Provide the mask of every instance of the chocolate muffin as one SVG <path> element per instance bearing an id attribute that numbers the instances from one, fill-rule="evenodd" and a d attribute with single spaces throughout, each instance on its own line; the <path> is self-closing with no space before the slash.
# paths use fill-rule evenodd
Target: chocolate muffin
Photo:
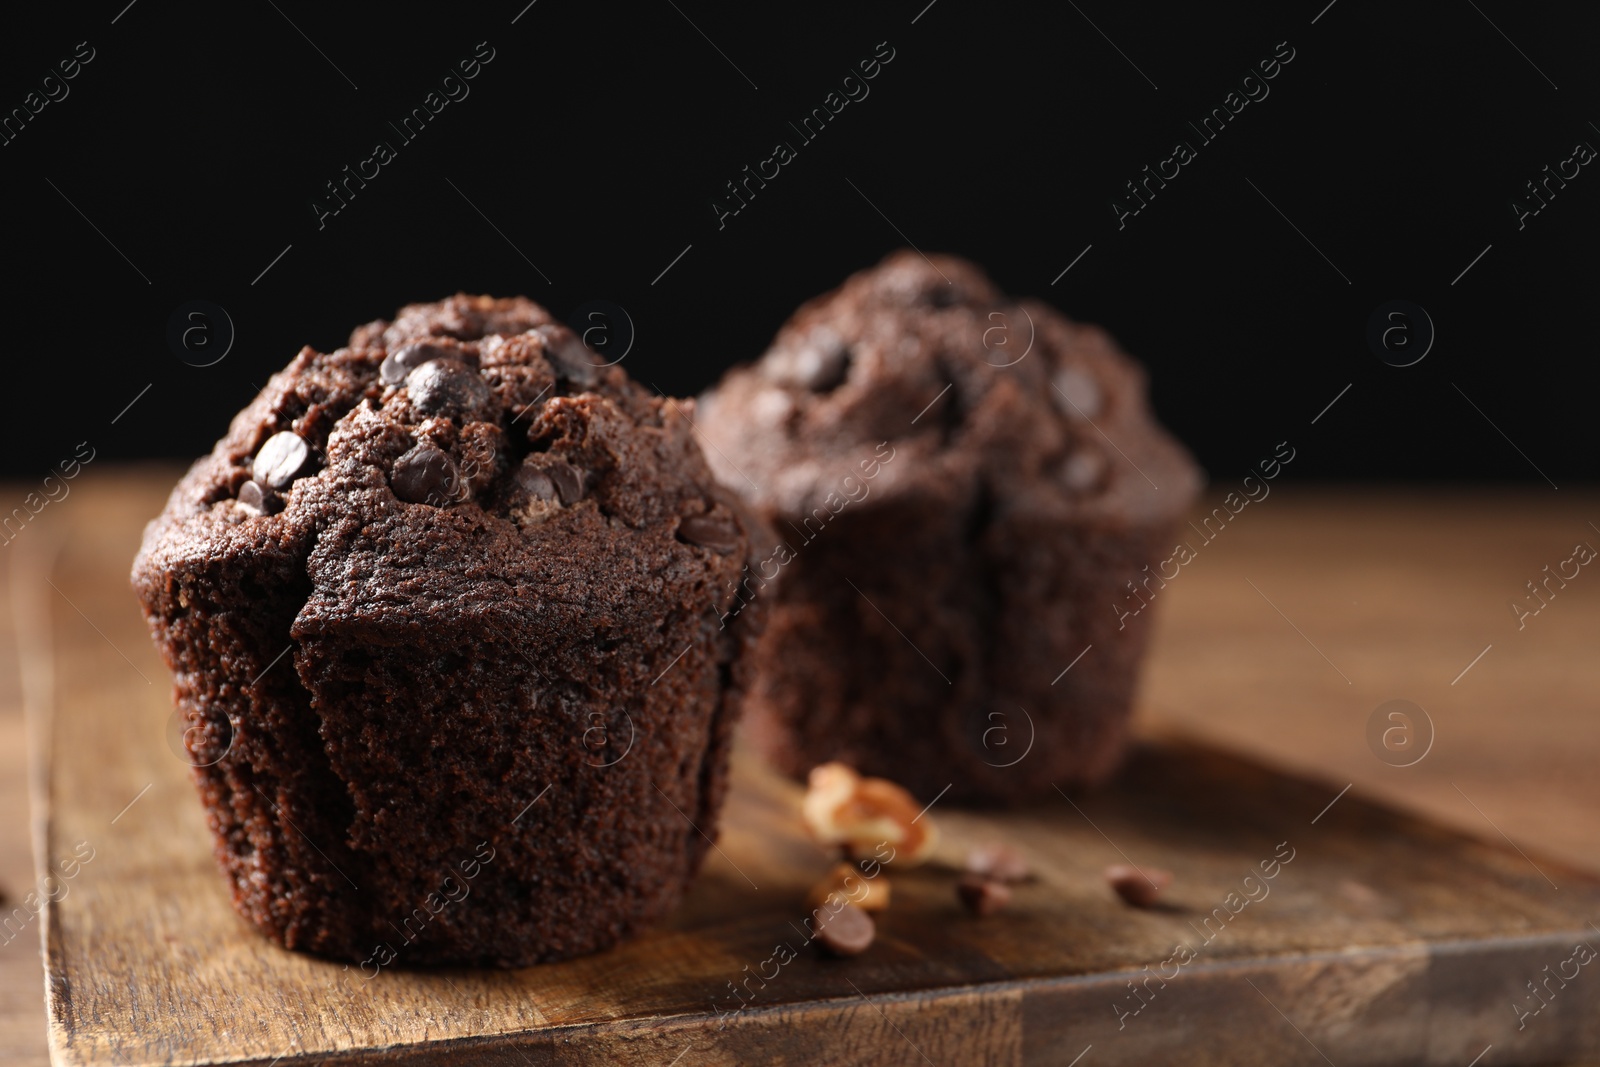
<path id="1" fill-rule="evenodd" d="M 691 404 L 651 395 L 530 301 L 459 296 L 356 329 L 349 346 L 325 355 L 306 347 L 236 419 L 211 454 L 195 463 L 146 532 L 132 580 L 159 648 L 173 672 L 196 780 L 238 913 L 285 946 L 358 962 L 368 978 L 390 963 L 527 964 L 601 950 L 663 915 L 679 898 L 716 834 L 731 734 L 760 613 L 718 610 L 762 536 L 736 497 L 715 486 L 690 429 Z"/>
<path id="2" fill-rule="evenodd" d="M 941 793 L 971 802 L 1017 802 L 1106 778 L 1124 748 L 1136 675 L 1152 612 L 1134 611 L 1163 581 L 1146 567 L 1171 554 L 1173 529 L 1199 489 L 1200 471 L 1148 411 L 1143 373 L 1099 328 L 1074 324 L 1041 303 L 1006 299 L 975 267 L 958 259 L 900 252 L 797 311 L 756 364 L 735 369 L 702 401 L 700 422 L 713 471 L 770 522 L 782 542 L 741 584 L 741 603 L 772 605 L 746 710 L 750 736 L 772 761 L 794 775 L 830 759 L 903 783 L 926 801 Z"/>

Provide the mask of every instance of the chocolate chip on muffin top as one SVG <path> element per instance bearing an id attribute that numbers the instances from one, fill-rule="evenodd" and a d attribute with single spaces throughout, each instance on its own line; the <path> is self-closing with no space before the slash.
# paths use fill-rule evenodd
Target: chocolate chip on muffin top
<path id="1" fill-rule="evenodd" d="M 1098 327 L 1073 323 L 1041 303 L 1005 297 L 976 267 L 958 258 L 904 251 L 849 279 L 839 290 L 808 302 L 784 325 L 761 360 L 733 372 L 701 400 L 701 426 L 716 445 L 707 456 L 720 479 L 765 506 L 799 516 L 820 505 L 881 441 L 911 457 L 879 491 L 919 491 L 925 481 L 950 481 L 966 498 L 1027 496 L 1031 505 L 1069 512 L 1149 518 L 1179 513 L 1199 485 L 1193 463 L 1155 422 L 1144 399 L 1145 373 Z"/>
<path id="2" fill-rule="evenodd" d="M 727 753 L 761 607 L 730 621 L 717 606 L 768 537 L 739 501 L 715 485 L 681 406 L 650 394 L 529 300 L 461 296 L 402 309 L 392 323 L 368 323 L 331 354 L 304 349 L 235 420 L 210 455 L 196 462 L 146 533 L 133 581 L 187 717 L 235 743 L 194 772 L 238 910 L 280 943 L 370 964 L 384 943 L 406 963 L 469 962 L 520 965 L 601 949 L 664 914 L 681 894 L 708 846 L 726 783 Z M 473 866 L 471 896 L 397 943 L 395 926 L 465 861 Z M 592 738 L 615 748 L 596 760 Z"/>
<path id="3" fill-rule="evenodd" d="M 1149 564 L 1171 553 L 1172 533 L 1198 489 L 1199 471 L 1148 408 L 1143 371 L 1100 328 L 1074 323 L 1040 302 L 1007 298 L 970 262 L 906 250 L 799 307 L 760 359 L 731 371 L 699 404 L 708 460 L 727 489 L 741 494 L 784 540 L 779 552 L 751 573 L 771 612 L 747 709 L 748 737 L 791 774 L 833 759 L 906 784 L 921 800 L 1023 801 L 1106 777 L 1124 749 L 1135 675 L 1150 618 L 1117 609 Z"/>

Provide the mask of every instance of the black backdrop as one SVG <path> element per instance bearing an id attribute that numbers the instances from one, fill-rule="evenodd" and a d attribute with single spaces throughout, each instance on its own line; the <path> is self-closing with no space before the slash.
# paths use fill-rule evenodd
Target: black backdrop
<path id="1" fill-rule="evenodd" d="M 624 309 L 635 332 L 626 367 L 672 394 L 694 393 L 757 352 L 795 305 L 906 242 L 981 262 L 1003 286 L 1107 326 L 1150 367 L 1158 412 L 1220 480 L 1293 440 L 1298 478 L 1566 480 L 1593 477 L 1595 239 L 1600 177 L 1573 147 L 1600 144 L 1593 50 L 1600 12 L 1593 4 L 1538 10 L 1497 0 L 1394 4 L 1370 0 L 1135 6 L 1097 0 L 1029 5 L 956 0 L 757 5 L 669 0 L 607 5 L 561 0 L 419 7 L 250 0 L 234 5 L 117 0 L 56 7 L 0 33 L 0 110 L 21 109 L 0 149 L 10 313 L 5 475 L 32 477 L 89 441 L 97 460 L 197 455 L 300 344 L 335 347 L 355 324 L 456 290 L 527 294 L 566 318 L 596 299 Z M 1424 308 L 1437 337 L 1413 366 L 1388 366 L 1368 342 L 1369 316 L 1393 299 Z M 784 140 L 796 153 L 738 214 L 719 219 L 712 203 Z M 195 299 L 225 310 L 234 334 L 226 356 L 208 367 L 228 331 L 212 310 L 182 348 L 168 339 L 173 315 Z M 377 173 L 326 218 L 312 207 L 347 167 Z M 1136 215 L 1124 185 L 1147 167 L 1178 171 Z M 833 93 L 839 111 L 810 143 L 791 128 Z M 430 101 L 448 100 L 409 143 L 391 125 Z M 1231 103 L 1239 111 L 1209 143 L 1187 124 Z M 1413 307 L 1397 323 L 1415 355 L 1427 331 Z M 893 53 L 870 80 L 843 81 L 864 60 Z M 1552 169 L 1542 211 L 1523 189 Z M 1180 139 L 1196 151 L 1187 164 L 1164 164 Z M 475 78 L 440 81 L 477 53 Z M 380 140 L 395 151 L 388 163 L 365 163 Z"/>

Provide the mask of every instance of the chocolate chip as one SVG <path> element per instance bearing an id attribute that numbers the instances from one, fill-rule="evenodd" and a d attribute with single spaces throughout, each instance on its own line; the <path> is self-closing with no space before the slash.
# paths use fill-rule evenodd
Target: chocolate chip
<path id="1" fill-rule="evenodd" d="M 465 420 L 481 414 L 490 396 L 490 389 L 477 372 L 459 360 L 452 358 L 438 358 L 412 370 L 406 379 L 406 386 L 413 405 L 424 415 L 452 416 Z"/>
<path id="2" fill-rule="evenodd" d="M 1027 860 L 1014 848 L 1004 843 L 993 843 L 976 847 L 969 851 L 966 861 L 966 869 L 969 873 L 1001 882 L 1019 882 L 1027 880 L 1032 875 Z"/>
<path id="3" fill-rule="evenodd" d="M 569 505 L 582 499 L 585 488 L 585 474 L 577 468 L 562 461 L 555 461 L 543 469 L 553 483 L 562 503 Z"/>
<path id="4" fill-rule="evenodd" d="M 1105 456 L 1089 447 L 1085 447 L 1068 457 L 1061 467 L 1061 479 L 1068 488 L 1076 492 L 1087 492 L 1100 488 L 1103 484 L 1107 466 Z"/>
<path id="5" fill-rule="evenodd" d="M 740 529 L 733 520 L 707 515 L 692 515 L 680 519 L 677 534 L 679 539 L 690 544 L 697 545 L 725 555 L 738 549 L 741 544 Z"/>
<path id="6" fill-rule="evenodd" d="M 841 341 L 825 346 L 803 349 L 795 364 L 801 384 L 815 392 L 829 392 L 844 382 L 848 374 L 850 363 L 850 351 Z"/>
<path id="7" fill-rule="evenodd" d="M 456 356 L 457 350 L 449 347 L 425 342 L 405 344 L 388 353 L 380 367 L 380 378 L 385 384 L 398 385 L 405 381 L 410 372 L 433 360 Z"/>
<path id="8" fill-rule="evenodd" d="M 847 379 L 852 359 L 850 349 L 836 333 L 824 326 L 811 330 L 803 342 L 774 354 L 768 361 L 768 371 L 777 380 L 802 387 L 815 392 L 828 392 L 836 388 Z"/>
<path id="9" fill-rule="evenodd" d="M 440 506 L 453 500 L 458 482 L 458 472 L 449 455 L 429 443 L 420 443 L 396 460 L 390 479 L 391 486 L 396 496 L 405 501 Z"/>
<path id="10" fill-rule="evenodd" d="M 310 449 L 307 443 L 294 432 L 284 431 L 270 436 L 257 453 L 252 466 L 252 478 L 266 488 L 283 489 L 289 486 L 295 478 L 306 472 L 310 458 Z"/>
<path id="11" fill-rule="evenodd" d="M 837 956 L 856 956 L 869 947 L 875 936 L 875 924 L 866 911 L 853 904 L 846 903 L 835 910 L 828 904 L 813 911 L 815 939 L 826 951 Z"/>
<path id="12" fill-rule="evenodd" d="M 261 515 L 274 514 L 283 509 L 282 497 L 270 488 L 265 488 L 254 480 L 244 482 L 237 494 L 237 502 L 243 507 Z"/>
<path id="13" fill-rule="evenodd" d="M 1055 374 L 1052 384 L 1052 394 L 1058 406 L 1067 417 L 1076 420 L 1089 420 L 1098 415 L 1102 407 L 1103 399 L 1101 388 L 1096 380 L 1085 372 L 1072 367 L 1064 367 Z"/>
<path id="14" fill-rule="evenodd" d="M 572 330 L 558 324 L 536 326 L 534 330 L 542 339 L 546 356 L 560 376 L 581 388 L 590 388 L 598 382 L 605 361 L 598 358 Z"/>
<path id="15" fill-rule="evenodd" d="M 1160 893 L 1174 879 L 1171 871 L 1155 868 L 1140 868 L 1120 864 L 1107 867 L 1103 875 L 1116 893 L 1128 904 L 1143 908 L 1153 907 Z"/>
<path id="16" fill-rule="evenodd" d="M 525 465 L 519 468 L 515 476 L 516 484 L 530 496 L 538 500 L 549 501 L 556 500 L 557 494 L 555 484 L 548 474 L 537 468 Z"/>
<path id="17" fill-rule="evenodd" d="M 987 916 L 1003 910 L 1010 902 L 1013 893 L 1007 885 L 999 881 L 974 875 L 967 875 L 961 879 L 956 888 L 957 897 L 970 913 L 980 916 Z"/>

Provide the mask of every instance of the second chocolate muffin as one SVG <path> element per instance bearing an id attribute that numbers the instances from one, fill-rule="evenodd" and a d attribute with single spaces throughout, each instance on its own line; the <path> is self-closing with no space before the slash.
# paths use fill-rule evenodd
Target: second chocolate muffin
<path id="1" fill-rule="evenodd" d="M 660 917 L 678 900 L 710 845 L 726 783 L 728 744 L 756 616 L 723 626 L 716 605 L 758 542 L 739 502 L 712 482 L 682 406 L 637 386 L 529 300 L 456 296 L 356 330 L 349 346 L 327 354 L 305 349 L 237 417 L 211 454 L 197 461 L 148 530 L 132 578 L 157 644 L 173 672 L 194 774 L 238 912 L 282 945 L 351 960 L 367 979 L 393 963 L 528 964 L 602 949 Z"/>
<path id="2" fill-rule="evenodd" d="M 1172 531 L 1199 488 L 1199 470 L 1147 409 L 1143 372 L 1100 329 L 1071 323 L 1042 303 L 1008 301 L 972 264 L 902 251 L 797 311 L 759 362 L 733 370 L 700 404 L 713 472 L 768 519 L 784 543 L 741 576 L 738 605 L 770 601 L 771 613 L 747 707 L 748 730 L 759 748 L 790 774 L 834 758 L 904 784 L 927 801 L 949 786 L 949 797 L 980 802 L 1016 802 L 1105 778 L 1124 748 L 1134 686 L 1152 612 L 1128 612 L 1131 582 L 1148 591 L 1146 565 L 1170 555 Z"/>

